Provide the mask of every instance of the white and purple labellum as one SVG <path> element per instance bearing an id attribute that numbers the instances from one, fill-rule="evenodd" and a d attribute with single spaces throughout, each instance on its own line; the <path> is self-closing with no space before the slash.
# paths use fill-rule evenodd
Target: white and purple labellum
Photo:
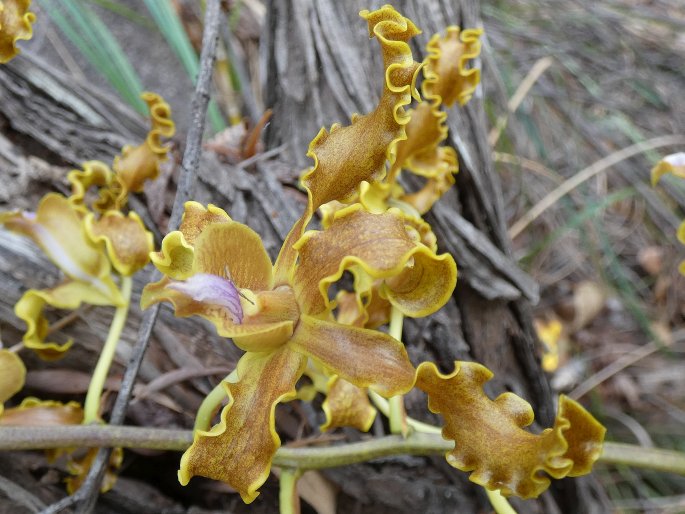
<path id="1" fill-rule="evenodd" d="M 242 323 L 243 317 L 243 312 L 240 300 L 240 293 L 232 281 L 226 278 L 211 274 L 203 273 L 198 273 L 181 282 L 174 282 L 166 286 L 184 294 L 199 302 L 211 304 L 226 308 L 233 322 L 237 324 Z"/>

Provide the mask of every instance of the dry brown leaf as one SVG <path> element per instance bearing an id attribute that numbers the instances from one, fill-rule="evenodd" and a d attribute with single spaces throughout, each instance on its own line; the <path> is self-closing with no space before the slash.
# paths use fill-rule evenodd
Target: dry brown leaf
<path id="1" fill-rule="evenodd" d="M 597 317 L 604 307 L 606 300 L 606 295 L 602 287 L 594 281 L 582 281 L 574 288 L 573 300 L 574 316 L 568 328 L 569 333 L 572 334 L 585 327 L 593 320 Z"/>
<path id="2" fill-rule="evenodd" d="M 655 276 L 659 274 L 662 269 L 663 259 L 663 249 L 658 246 L 650 246 L 643 248 L 638 252 L 637 259 L 641 267 L 649 274 Z"/>
<path id="3" fill-rule="evenodd" d="M 316 471 L 307 471 L 299 479 L 297 485 L 297 491 L 300 497 L 313 507 L 318 514 L 335 514 L 337 511 L 337 487 L 320 473 Z"/>

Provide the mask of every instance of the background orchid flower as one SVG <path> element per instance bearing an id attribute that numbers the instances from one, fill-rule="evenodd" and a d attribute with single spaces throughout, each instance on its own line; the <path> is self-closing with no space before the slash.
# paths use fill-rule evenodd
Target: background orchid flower
<path id="1" fill-rule="evenodd" d="M 663 175 L 670 174 L 680 178 L 685 178 L 685 152 L 679 152 L 665 157 L 654 166 L 651 171 L 651 177 L 652 187 L 657 184 Z M 681 244 L 685 245 L 685 221 L 683 221 L 677 231 L 677 237 Z M 685 259 L 679 264 L 679 270 L 682 275 L 685 275 Z"/>
<path id="2" fill-rule="evenodd" d="M 35 14 L 29 11 L 31 0 L 0 0 L 0 63 L 6 63 L 18 54 L 19 50 L 16 46 L 17 40 L 27 40 L 32 38 L 32 25 L 35 21 Z"/>
<path id="3" fill-rule="evenodd" d="M 22 361 L 17 354 L 5 349 L 0 349 L 0 418 L 4 410 L 4 403 L 22 389 L 24 385 L 26 373 L 26 369 Z"/>
<path id="4" fill-rule="evenodd" d="M 10 230 L 29 238 L 40 247 L 49 258 L 65 274 L 65 281 L 51 289 L 27 291 L 16 304 L 14 313 L 28 324 L 23 339 L 26 346 L 35 350 L 45 359 L 59 358 L 71 345 L 71 341 L 64 344 L 43 341 L 49 332 L 49 323 L 43 312 L 46 305 L 62 309 L 77 309 L 83 302 L 95 305 L 120 305 L 123 300 L 111 273 L 111 267 L 108 258 L 88 236 L 84 222 L 86 211 L 73 205 L 61 195 L 50 193 L 42 199 L 35 213 L 15 211 L 0 214 L 0 221 Z"/>
<path id="5" fill-rule="evenodd" d="M 249 228 L 234 221 L 220 208 L 189 202 L 179 231 L 166 235 L 160 252 L 152 256 L 153 263 L 167 276 L 160 281 L 145 287 L 141 301 L 144 307 L 159 301 L 169 301 L 174 307 L 177 316 L 199 315 L 213 322 L 220 336 L 229 337 L 246 352 L 237 365 L 237 383 L 225 383 L 230 401 L 221 414 L 221 422 L 209 431 L 197 431 L 193 444 L 183 457 L 179 477 L 184 485 L 196 474 L 225 481 L 238 490 L 246 502 L 251 502 L 268 474 L 272 457 L 281 442 L 275 431 L 274 409 L 276 404 L 295 397 L 295 384 L 302 374 L 309 358 L 321 368 L 359 387 L 369 387 L 385 397 L 407 392 L 414 384 L 414 370 L 401 343 L 384 333 L 337 323 L 332 318 L 333 303 L 328 300 L 328 289 L 350 266 L 361 266 L 370 277 L 383 281 L 382 291 L 409 315 L 425 315 L 439 309 L 450 296 L 456 280 L 456 267 L 450 255 L 438 256 L 413 237 L 400 216 L 393 212 L 374 215 L 356 205 L 340 212 L 331 226 L 323 232 L 309 231 L 296 245 L 299 259 L 288 283 L 277 285 L 278 263 L 273 267 L 258 235 Z"/>

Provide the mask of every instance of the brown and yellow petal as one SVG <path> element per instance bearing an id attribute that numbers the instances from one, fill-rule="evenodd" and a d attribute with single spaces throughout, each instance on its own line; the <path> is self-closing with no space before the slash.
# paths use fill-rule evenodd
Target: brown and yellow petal
<path id="1" fill-rule="evenodd" d="M 74 342 L 70 340 L 63 344 L 44 341 L 49 333 L 49 323 L 43 312 L 47 305 L 60 309 L 75 310 L 83 303 L 95 305 L 120 305 L 123 301 L 120 294 L 111 278 L 102 279 L 103 283 L 110 288 L 110 293 L 105 295 L 91 285 L 86 283 L 75 281 L 67 282 L 54 288 L 43 290 L 27 290 L 16 304 L 14 310 L 16 315 L 26 323 L 27 329 L 23 337 L 23 341 L 25 346 L 34 350 L 43 358 L 47 360 L 54 360 L 62 357 L 64 353 Z"/>
<path id="2" fill-rule="evenodd" d="M 10 230 L 32 239 L 61 270 L 72 279 L 90 283 L 105 294 L 107 290 L 102 278 L 110 275 L 110 265 L 106 256 L 90 239 L 86 234 L 83 220 L 85 213 L 81 208 L 71 204 L 67 198 L 54 193 L 48 193 L 40 202 L 36 213 L 18 212 L 9 212 L 0 214 L 0 221 Z"/>
<path id="3" fill-rule="evenodd" d="M 26 369 L 23 363 L 16 353 L 4 349 L 0 349 L 0 416 L 3 411 L 3 403 L 9 399 L 23 388 L 26 374 Z"/>
<path id="4" fill-rule="evenodd" d="M 209 431 L 197 431 L 192 445 L 182 457 L 179 473 L 179 481 L 185 486 L 192 477 L 197 475 L 223 481 L 238 491 L 245 503 L 251 503 L 258 495 L 257 489 L 264 483 L 270 471 L 272 458 L 280 445 L 280 439 L 275 429 L 275 408 L 278 403 L 296 397 L 295 384 L 303 372 L 306 362 L 306 358 L 284 347 L 272 353 L 247 353 L 240 360 L 238 366 L 238 381 L 234 383 L 224 383 L 229 397 L 229 402 L 222 412 L 220 422 Z"/>
<path id="5" fill-rule="evenodd" d="M 352 427 L 364 432 L 368 431 L 372 425 L 377 413 L 376 409 L 371 405 L 366 390 L 358 387 L 337 376 L 331 376 L 327 383 L 326 398 L 321 406 L 326 416 L 326 422 L 319 428 L 323 431 L 338 427 Z"/>
<path id="6" fill-rule="evenodd" d="M 551 476 L 556 479 L 587 473 L 600 454 L 605 430 L 592 416 L 573 400 L 562 396 L 554 426 L 537 435 L 522 429 L 533 422 L 533 411 L 528 403 L 512 393 L 505 393 L 490 401 L 482 387 L 492 376 L 491 372 L 480 364 L 469 362 L 455 362 L 455 372 L 443 376 L 432 363 L 422 363 L 417 370 L 417 386 L 428 394 L 429 410 L 442 415 L 445 421 L 443 437 L 455 441 L 455 448 L 446 455 L 448 463 L 463 471 L 471 471 L 470 480 L 492 490 L 500 490 L 502 494 L 530 498 L 536 497 L 548 488 Z"/>
<path id="7" fill-rule="evenodd" d="M 105 188 L 111 185 L 114 174 L 108 165 L 100 161 L 88 161 L 83 164 L 83 170 L 73 170 L 68 173 L 67 178 L 71 185 L 72 193 L 68 200 L 76 205 L 83 205 L 87 191 L 90 187 Z"/>
<path id="8" fill-rule="evenodd" d="M 141 96 L 148 106 L 151 119 L 151 128 L 144 143 L 135 147 L 125 146 L 121 155 L 116 157 L 113 164 L 113 168 L 125 194 L 129 192 L 142 192 L 145 181 L 154 179 L 158 176 L 160 163 L 167 161 L 168 147 L 162 145 L 162 137 L 168 138 L 173 136 L 175 132 L 175 126 L 171 118 L 171 110 L 168 104 L 156 93 L 145 92 Z"/>
<path id="9" fill-rule="evenodd" d="M 164 274 L 176 280 L 182 280 L 187 278 L 193 273 L 194 251 L 193 247 L 197 238 L 207 225 L 232 221 L 226 212 L 210 203 L 206 208 L 197 202 L 192 201 L 186 203 L 183 217 L 179 230 L 169 233 L 162 242 L 161 252 L 152 253 L 150 257 L 154 265 Z"/>
<path id="10" fill-rule="evenodd" d="M 428 212 L 431 208 L 455 183 L 454 175 L 458 170 L 456 151 L 450 147 L 438 147 L 429 155 L 418 155 L 411 163 L 411 171 L 419 175 L 431 175 L 421 189 L 414 193 L 402 195 L 400 200 L 410 204 L 421 214 Z"/>
<path id="11" fill-rule="evenodd" d="M 49 426 L 76 425 L 81 423 L 83 419 L 83 411 L 80 405 L 74 401 L 66 403 L 50 400 L 43 401 L 33 397 L 29 397 L 24 399 L 20 405 L 6 410 L 0 418 L 0 425 L 5 426 Z"/>
<path id="12" fill-rule="evenodd" d="M 19 53 L 16 43 L 19 40 L 27 40 L 32 38 L 32 25 L 36 20 L 35 14 L 29 11 L 31 0 L 4 0 L 0 2 L 0 63 L 6 63 Z"/>
<path id="13" fill-rule="evenodd" d="M 329 228 L 323 231 L 310 231 L 304 235 L 295 247 L 298 251 L 300 260 L 293 278 L 293 286 L 303 312 L 312 315 L 320 315 L 330 310 L 332 306 L 328 298 L 329 286 L 339 280 L 345 271 L 354 268 L 362 271 L 373 279 L 385 279 L 381 294 L 386 297 L 408 316 L 424 316 L 437 310 L 450 298 L 456 282 L 456 266 L 452 257 L 448 254 L 438 255 L 419 241 L 420 236 L 417 231 L 407 224 L 401 213 L 394 209 L 382 214 L 372 214 L 364 210 L 361 205 L 356 204 L 338 212 Z"/>
<path id="14" fill-rule="evenodd" d="M 404 345 L 387 334 L 381 332 L 343 325 L 334 322 L 324 321 L 307 316 L 302 316 L 291 339 L 286 346 L 313 359 L 331 375 L 335 374 L 361 388 L 370 388 L 386 397 L 406 393 L 414 386 L 414 369 L 408 358 Z"/>
<path id="15" fill-rule="evenodd" d="M 343 200 L 353 193 L 361 181 L 380 177 L 384 174 L 386 160 L 393 161 L 397 143 L 405 137 L 404 126 L 410 121 L 403 108 L 410 103 L 418 64 L 413 60 L 408 41 L 420 32 L 411 21 L 404 17 L 393 8 L 387 5 L 373 12 L 363 11 L 359 14 L 368 22 L 370 36 L 378 39 L 383 55 L 385 74 L 385 84 L 382 96 L 375 110 L 369 114 L 353 116 L 351 125 L 343 127 L 337 124 L 332 126 L 330 132 L 322 129 L 311 143 L 307 155 L 314 159 L 314 166 L 303 175 L 302 182 L 310 191 L 314 209 L 331 200 Z"/>
<path id="16" fill-rule="evenodd" d="M 398 142 L 406 138 L 404 126 L 410 121 L 403 108 L 411 102 L 412 96 L 419 97 L 415 87 L 416 76 L 420 65 L 414 61 L 408 41 L 420 32 L 414 24 L 388 4 L 372 12 L 364 10 L 359 15 L 367 21 L 370 37 L 376 37 L 379 42 L 383 56 L 385 79 L 383 91 L 376 108 L 369 114 L 352 116 L 350 126 L 335 124 L 328 131 L 323 127 L 310 144 L 307 154 L 315 162 L 301 177 L 302 184 L 308 192 L 308 206 L 300 221 L 295 226 L 286 239 L 275 265 L 276 285 L 286 283 L 291 276 L 297 255 L 292 246 L 302 235 L 315 210 L 325 203 L 335 200 L 344 201 L 354 195 L 360 182 L 381 178 L 385 172 L 386 161 L 394 162 Z"/>
<path id="17" fill-rule="evenodd" d="M 97 220 L 91 212 L 85 219 L 86 230 L 91 240 L 104 245 L 110 260 L 115 269 L 122 275 L 131 276 L 147 264 L 154 246 L 152 233 L 148 231 L 138 215 L 131 210 L 126 217 L 120 211 L 107 211 Z"/>
<path id="18" fill-rule="evenodd" d="M 98 453 L 99 448 L 89 448 L 82 457 L 75 457 L 73 452 L 70 453 L 67 465 L 67 470 L 72 476 L 66 479 L 67 491 L 70 494 L 74 494 L 83 484 Z M 104 493 L 112 489 L 116 482 L 118 472 L 123 462 L 123 448 L 113 448 L 99 492 Z"/>
<path id="19" fill-rule="evenodd" d="M 424 71 L 426 78 L 423 88 L 424 96 L 439 96 L 442 104 L 449 107 L 456 102 L 463 106 L 471 97 L 480 80 L 480 68 L 467 68 L 468 61 L 477 58 L 480 53 L 480 41 L 481 29 L 468 29 L 462 30 L 458 27 L 452 26 L 447 28 L 446 36 L 435 34 L 427 45 L 428 56 Z"/>

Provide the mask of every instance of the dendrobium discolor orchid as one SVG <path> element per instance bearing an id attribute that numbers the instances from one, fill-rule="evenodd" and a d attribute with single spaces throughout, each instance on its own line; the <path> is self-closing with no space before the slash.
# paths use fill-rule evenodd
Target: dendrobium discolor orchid
<path id="1" fill-rule="evenodd" d="M 351 409 L 367 388 L 385 397 L 404 394 L 416 385 L 428 394 L 429 408 L 445 417 L 444 437 L 455 441 L 455 449 L 447 455 L 448 462 L 459 469 L 472 472 L 471 479 L 488 488 L 525 497 L 537 496 L 550 484 L 548 479 L 587 473 L 599 454 L 605 430 L 577 403 L 563 396 L 554 426 L 537 436 L 522 429 L 534 421 L 530 404 L 508 392 L 491 401 L 482 390 L 492 372 L 475 363 L 455 362 L 455 372 L 443 376 L 431 362 L 413 366 L 401 341 L 368 326 L 386 324 L 388 310 L 412 317 L 431 315 L 449 300 L 456 282 L 456 265 L 449 254 L 437 255 L 435 235 L 420 215 L 424 208 L 395 208 L 385 195 L 371 208 L 362 201 L 364 187 L 373 188 L 391 171 L 394 175 L 403 167 L 437 166 L 439 173 L 456 171 L 456 166 L 439 164 L 454 151 L 437 146 L 445 139 L 444 114 L 436 111 L 436 105 L 466 102 L 478 81 L 478 72 L 464 67 L 465 61 L 477 55 L 478 31 L 449 30 L 446 37 L 432 39 L 423 91 L 428 101 L 433 136 L 422 141 L 406 142 L 411 117 L 403 108 L 419 97 L 414 85 L 421 66 L 413 60 L 407 41 L 420 31 L 389 5 L 374 11 L 360 12 L 380 44 L 385 68 L 385 85 L 377 107 L 369 115 L 354 115 L 350 125 L 322 129 L 312 141 L 307 155 L 315 162 L 300 178 L 309 199 L 304 214 L 292 227 L 273 265 L 257 234 L 216 206 L 187 202 L 180 229 L 167 235 L 151 260 L 165 277 L 143 289 L 143 308 L 158 302 L 171 302 L 177 316 L 200 315 L 212 323 L 220 336 L 229 337 L 245 352 L 234 371 L 222 384 L 228 400 L 217 424 L 210 428 L 210 416 L 200 418 L 192 445 L 182 457 L 178 479 L 185 485 L 196 474 L 224 481 L 237 490 L 245 502 L 252 502 L 266 479 L 280 439 L 275 429 L 275 405 L 297 397 L 296 384 L 304 372 L 311 378 L 313 390 L 327 392 L 325 428 L 346 424 L 368 430 L 375 413 L 366 401 Z M 324 231 L 306 230 L 315 210 L 326 204 L 333 206 L 325 212 Z M 354 279 L 354 291 L 332 294 L 331 288 L 349 271 Z M 457 78 L 441 80 L 454 72 L 431 58 L 452 55 L 458 64 Z M 306 385 L 299 390 L 300 398 L 312 394 Z M 429 208 L 438 194 L 422 204 Z"/>
<path id="2" fill-rule="evenodd" d="M 0 64 L 8 62 L 18 54 L 19 50 L 16 46 L 17 40 L 27 40 L 32 38 L 32 25 L 35 21 L 35 14 L 29 11 L 31 0 L 0 0 Z"/>
<path id="3" fill-rule="evenodd" d="M 665 157 L 654 166 L 651 171 L 651 178 L 652 186 L 655 186 L 664 175 L 671 174 L 680 178 L 685 178 L 685 152 L 678 152 L 680 153 L 671 154 Z M 681 244 L 685 245 L 685 221 L 683 221 L 678 228 L 677 233 L 677 237 Z M 679 270 L 682 275 L 685 275 L 685 259 L 679 265 Z"/>

